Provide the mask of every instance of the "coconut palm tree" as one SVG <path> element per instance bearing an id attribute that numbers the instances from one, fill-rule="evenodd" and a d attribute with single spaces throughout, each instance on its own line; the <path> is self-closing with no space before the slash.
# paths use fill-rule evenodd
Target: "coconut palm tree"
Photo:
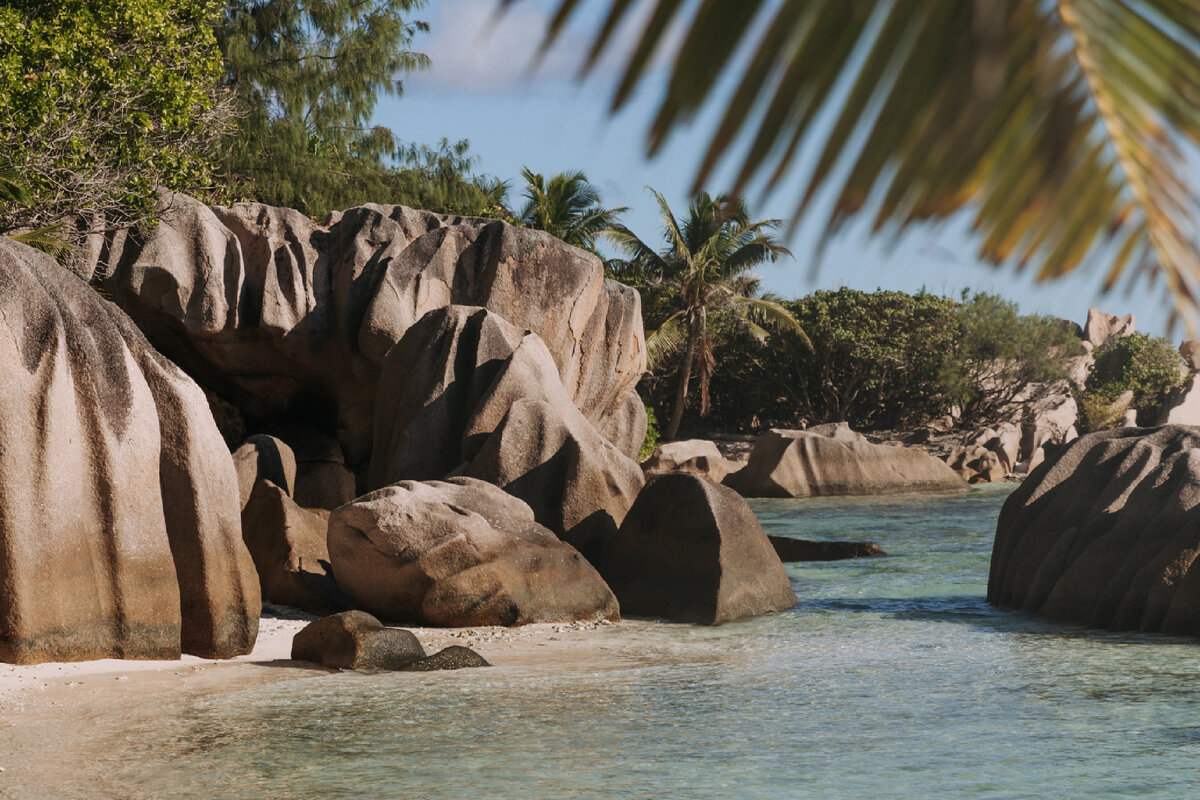
<path id="1" fill-rule="evenodd" d="M 695 363 L 701 396 L 701 416 L 710 413 L 709 387 L 714 364 L 713 349 L 708 330 L 708 312 L 715 309 L 727 309 L 761 341 L 767 339 L 767 327 L 797 332 L 807 342 L 798 322 L 783 306 L 771 298 L 758 296 L 759 280 L 751 271 L 757 265 L 790 254 L 774 233 L 781 221 L 773 219 L 751 221 L 744 200 L 700 193 L 692 203 L 687 217 L 681 224 L 662 195 L 651 189 L 659 206 L 666 249 L 657 251 L 623 226 L 616 226 L 604 236 L 627 254 L 636 271 L 671 285 L 678 293 L 679 308 L 647 337 L 647 350 L 652 363 L 682 346 L 684 352 L 678 368 L 675 404 L 663 434 L 666 439 L 676 438 L 686 404 L 689 384 Z"/>
<path id="2" fill-rule="evenodd" d="M 524 166 L 522 176 L 526 182 L 525 195 L 527 202 L 519 218 L 528 227 L 546 231 L 569 244 L 594 252 L 596 236 L 617 224 L 618 216 L 627 211 L 626 207 L 607 209 L 602 206 L 599 192 L 587 179 L 582 171 L 561 172 L 548 180 Z"/>
<path id="3" fill-rule="evenodd" d="M 680 41 L 647 141 L 651 154 L 712 99 L 723 97 L 707 149 L 699 160 L 694 184 L 701 186 L 719 164 L 734 169 L 733 192 L 753 181 L 772 188 L 791 174 L 802 149 L 819 154 L 796 201 L 797 220 L 819 193 L 831 198 L 827 235 L 854 216 L 871 211 L 873 231 L 897 233 L 916 222 L 943 219 L 962 210 L 971 215 L 984 260 L 1035 268 L 1040 279 L 1060 276 L 1085 263 L 1105 271 L 1109 287 L 1123 275 L 1162 278 L 1185 320 L 1196 312 L 1200 274 L 1195 176 L 1200 137 L 1200 5 L 1188 0 L 701 0 L 610 0 L 600 3 L 600 22 L 583 65 L 585 74 L 613 49 L 621 24 L 647 11 L 613 94 L 613 109 L 625 106 L 670 42 Z M 545 44 L 563 32 L 582 0 L 558 0 Z M 735 142 L 740 156 L 727 163 Z"/>

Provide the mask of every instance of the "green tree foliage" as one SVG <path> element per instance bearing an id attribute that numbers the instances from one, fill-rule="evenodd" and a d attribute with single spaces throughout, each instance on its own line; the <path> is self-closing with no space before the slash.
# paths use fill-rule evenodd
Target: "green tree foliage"
<path id="1" fill-rule="evenodd" d="M 800 0 L 682 3 L 677 0 L 607 0 L 585 61 L 585 72 L 616 48 L 615 32 L 640 11 L 647 21 L 627 57 L 613 97 L 614 110 L 626 105 L 680 29 L 683 33 L 648 139 L 651 153 L 661 148 L 673 131 L 695 119 L 704 104 L 719 101 L 709 146 L 698 164 L 695 187 L 725 163 L 738 175 L 733 191 L 756 179 L 775 187 L 791 174 L 800 153 L 817 152 L 817 160 L 797 201 L 797 218 L 827 186 L 833 197 L 826 230 L 833 233 L 850 217 L 870 212 L 874 231 L 891 231 L 965 210 L 973 216 L 983 259 L 1036 268 L 1041 279 L 1063 275 L 1087 259 L 1113 282 L 1128 271 L 1162 277 L 1181 311 L 1194 312 L 1200 278 L 1196 197 L 1191 167 L 1200 138 L 1200 9 L 1185 0 L 946 0 Z M 548 31 L 547 45 L 564 31 L 580 0 L 559 0 Z M 732 81 L 732 91 L 718 90 L 725 78 Z"/>
<path id="2" fill-rule="evenodd" d="M 625 206 L 607 209 L 602 205 L 600 193 L 587 179 L 582 171 L 573 171 L 554 175 L 549 180 L 525 166 L 521 172 L 525 183 L 524 195 L 527 200 L 519 218 L 526 227 L 547 231 L 568 244 L 595 252 L 597 237 L 617 225 L 619 216 L 628 210 Z"/>
<path id="3" fill-rule="evenodd" d="M 1016 304 L 994 295 L 977 293 L 968 299 L 964 291 L 964 301 L 957 314 L 955 334 L 944 354 L 944 364 L 940 378 L 947 396 L 961 408 L 963 424 L 987 424 L 996 420 L 1027 383 L 1060 380 L 1067 378 L 1065 359 L 1081 353 L 1081 343 L 1073 331 L 1059 320 L 1039 315 L 1021 315 Z"/>
<path id="4" fill-rule="evenodd" d="M 430 146 L 401 144 L 388 128 L 368 124 L 380 96 L 402 93 L 402 75 L 428 67 L 427 57 L 410 49 L 414 36 L 428 27 L 409 16 L 425 5 L 424 0 L 231 0 L 216 33 L 225 59 L 224 84 L 235 94 L 241 115 L 221 164 L 228 197 L 296 208 L 313 217 L 322 217 L 330 211 L 367 202 L 398 203 L 449 213 L 511 217 L 504 208 L 505 185 L 495 179 L 475 175 L 467 141 Z"/>
<path id="5" fill-rule="evenodd" d="M 811 349 L 781 339 L 777 363 L 787 365 L 787 394 L 810 422 L 848 421 L 856 429 L 890 428 L 916 425 L 947 412 L 947 397 L 942 381 L 943 363 L 959 332 L 959 311 L 954 301 L 922 292 L 915 295 L 892 291 L 865 292 L 844 288 L 837 291 L 821 291 L 787 304 L 812 341 Z"/>
<path id="6" fill-rule="evenodd" d="M 23 187 L 16 196 L 10 191 L 0 197 L 0 232 L 47 228 L 66 221 L 97 226 L 135 223 L 153 215 L 156 186 L 193 191 L 210 185 L 210 157 L 229 111 L 218 99 L 220 58 L 211 27 L 221 6 L 209 0 L 69 0 L 65 2 L 9 2 L 0 5 L 0 170 Z"/>
<path id="7" fill-rule="evenodd" d="M 1124 408 L 1115 406 L 1118 397 L 1127 390 L 1133 393 L 1132 408 L 1136 409 L 1139 425 L 1153 425 L 1157 422 L 1168 394 L 1183 383 L 1187 372 L 1184 360 L 1168 341 L 1139 332 L 1119 338 L 1111 348 L 1097 352 L 1083 391 L 1076 393 L 1084 429 L 1091 431 L 1114 427 L 1121 422 Z"/>
<path id="8" fill-rule="evenodd" d="M 662 436 L 669 440 L 676 438 L 684 413 L 691 375 L 695 365 L 701 393 L 700 415 L 707 416 L 711 406 L 709 390 L 714 368 L 714 342 L 709 333 L 708 316 L 712 309 L 725 309 L 756 338 L 763 341 L 769 336 L 765 326 L 804 334 L 790 313 L 774 299 L 758 296 L 758 278 L 751 272 L 755 266 L 789 253 L 775 236 L 778 220 L 767 219 L 751 221 L 745 202 L 739 198 L 711 197 L 704 192 L 694 200 L 684 221 L 680 223 L 663 197 L 651 189 L 659 205 L 666 249 L 657 251 L 623 226 L 615 226 L 606 236 L 624 252 L 633 266 L 614 271 L 646 276 L 670 288 L 658 296 L 660 300 L 674 303 L 674 309 L 647 338 L 647 350 L 652 362 L 671 351 L 682 348 L 683 352 L 678 368 L 672 414 Z"/>

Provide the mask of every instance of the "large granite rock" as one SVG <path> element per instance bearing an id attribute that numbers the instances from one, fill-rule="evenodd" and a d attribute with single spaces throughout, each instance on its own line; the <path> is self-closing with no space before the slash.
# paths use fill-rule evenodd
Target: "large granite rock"
<path id="1" fill-rule="evenodd" d="M 1160 425 L 1168 424 L 1185 425 L 1200 425 L 1200 376 L 1193 375 L 1181 386 L 1171 392 L 1165 402 L 1158 421 Z"/>
<path id="2" fill-rule="evenodd" d="M 1045 461 L 1007 500 L 999 518 L 988 583 L 988 600 L 994 604 L 1026 610 L 1042 616 L 1096 627 L 1200 635 L 1200 570 L 1195 563 L 1200 544 L 1200 428 L 1169 426 L 1156 429 L 1118 429 L 1087 435 L 1064 447 L 1052 449 Z"/>
<path id="3" fill-rule="evenodd" d="M 158 347 L 204 386 L 241 409 L 253 430 L 287 417 L 309 418 L 338 436 L 350 468 L 357 470 L 370 456 L 379 365 L 411 325 L 431 310 L 453 304 L 486 306 L 519 327 L 533 331 L 547 344 L 567 395 L 601 433 L 627 455 L 635 456 L 644 434 L 645 415 L 633 389 L 646 366 L 638 292 L 605 279 L 601 260 L 538 231 L 514 228 L 502 222 L 440 215 L 396 206 L 367 205 L 335 214 L 322 225 L 294 211 L 254 204 L 210 208 L 182 195 L 163 195 L 163 221 L 142 238 L 122 230 L 108 237 L 97 268 L 105 287 Z"/>
<path id="4" fill-rule="evenodd" d="M 961 491 L 967 488 L 966 481 L 941 461 L 920 449 L 898 446 L 873 444 L 843 423 L 818 426 L 808 430 L 770 430 L 757 439 L 746 468 L 728 477 L 726 483 L 746 497 L 804 497 L 809 496 Z"/>
<path id="5" fill-rule="evenodd" d="M 254 566 L 241 538 L 238 477 L 201 390 L 170 362 L 152 349 L 127 316 L 48 256 L 6 239 L 0 241 L 0 661 L 27 663 L 105 658 L 176 658 L 183 652 L 208 657 L 230 657 L 250 651 L 256 637 L 261 598 Z"/>
<path id="6" fill-rule="evenodd" d="M 331 564 L 339 585 L 356 605 L 388 620 L 418 622 L 444 626 L 515 625 L 537 622 L 619 619 L 618 603 L 593 567 L 578 552 L 535 521 L 530 507 L 493 485 L 468 478 L 454 478 L 444 482 L 403 482 L 372 492 L 335 511 L 330 519 L 328 536 Z"/>
<path id="7" fill-rule="evenodd" d="M 336 586 L 330 567 L 327 540 L 328 523 L 325 517 L 297 505 L 283 489 L 268 480 L 260 480 L 254 488 L 242 512 L 243 537 L 254 561 L 259 577 L 262 597 L 265 601 L 294 607 L 318 614 L 327 614 L 351 607 Z"/>
<path id="8" fill-rule="evenodd" d="M 374 452 L 368 480 L 372 489 L 405 479 L 436 479 L 456 472 L 496 484 L 530 505 L 539 521 L 590 557 L 612 537 L 644 481 L 639 466 L 597 431 L 570 399 L 559 378 L 552 356 L 538 335 L 520 330 L 486 309 L 452 306 L 432 312 L 413 325 L 386 359 L 380 384 Z"/>
<path id="9" fill-rule="evenodd" d="M 691 474 L 671 474 L 653 478 L 642 491 L 602 563 L 602 573 L 616 594 L 625 613 L 703 624 L 715 624 L 792 608 L 797 602 L 786 572 L 770 541 L 744 499 L 732 490 Z"/>

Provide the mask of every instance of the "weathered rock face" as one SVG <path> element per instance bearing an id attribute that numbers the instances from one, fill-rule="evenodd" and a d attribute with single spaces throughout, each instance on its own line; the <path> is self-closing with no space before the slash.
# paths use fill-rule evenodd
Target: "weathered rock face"
<path id="1" fill-rule="evenodd" d="M 451 646 L 428 658 L 414 634 L 407 630 L 386 627 L 377 619 L 363 611 L 348 611 L 314 621 L 297 633 L 293 640 L 291 656 L 293 660 L 307 661 L 341 669 L 424 671 L 484 666 L 489 665 L 481 656 L 464 647 Z"/>
<path id="2" fill-rule="evenodd" d="M 741 468 L 744 464 L 724 458 L 716 445 L 712 441 L 695 439 L 670 442 L 658 446 L 652 455 L 642 465 L 643 472 L 648 477 L 662 474 L 679 473 L 689 473 L 699 475 L 717 483 L 723 482 L 725 477 Z"/>
<path id="3" fill-rule="evenodd" d="M 1200 635 L 1200 570 L 1195 563 L 1200 543 L 1200 428 L 1168 426 L 1156 429 L 1121 429 L 1090 434 L 1050 453 L 1045 463 L 1008 498 L 1000 515 L 989 575 L 988 600 L 996 605 L 1023 609 L 1045 617 L 1099 627 Z"/>
<path id="4" fill-rule="evenodd" d="M 1102 348 L 1110 346 L 1116 338 L 1133 334 L 1136 330 L 1135 318 L 1132 313 L 1121 318 L 1103 311 L 1093 306 L 1088 312 L 1087 320 L 1084 329 L 1084 340 L 1095 348 Z"/>
<path id="5" fill-rule="evenodd" d="M 986 428 L 964 437 L 963 442 L 949 454 L 945 462 L 969 483 L 992 482 L 1000 481 L 1013 471 L 1020 454 L 1021 431 L 1014 423 L 1004 422 L 993 428 Z"/>
<path id="6" fill-rule="evenodd" d="M 963 491 L 967 483 L 944 463 L 920 450 L 906 447 L 872 444 L 842 423 L 808 430 L 771 430 L 759 437 L 746 467 L 728 478 L 726 483 L 746 497 L 794 497 L 893 493 Z"/>
<path id="7" fill-rule="evenodd" d="M 164 219 L 144 241 L 119 231 L 102 251 L 104 285 L 157 346 L 206 387 L 240 408 L 252 424 L 303 416 L 336 433 L 352 469 L 364 464 L 370 452 L 379 364 L 412 324 L 430 310 L 454 304 L 486 306 L 519 327 L 534 331 L 547 344 L 568 396 L 602 434 L 630 456 L 636 453 L 645 429 L 644 411 L 633 390 L 646 365 L 638 293 L 604 278 L 600 260 L 541 232 L 512 228 L 503 222 L 444 216 L 405 208 L 370 205 L 341 212 L 323 226 L 291 210 L 248 204 L 211 208 L 176 194 L 167 198 Z"/>
<path id="8" fill-rule="evenodd" d="M 355 604 L 387 620 L 422 622 L 444 626 L 515 625 L 537 622 L 613 619 L 620 617 L 616 599 L 591 565 L 575 550 L 538 523 L 528 506 L 495 486 L 468 478 L 456 478 L 443 482 L 404 482 L 372 492 L 332 513 L 329 525 L 330 560 L 338 583 Z"/>
<path id="9" fill-rule="evenodd" d="M 1191 372 L 1195 372 L 1200 371 L 1200 341 L 1192 340 L 1185 340 L 1180 343 L 1179 352 Z"/>
<path id="10" fill-rule="evenodd" d="M 209 657 L 229 657 L 250 651 L 257 633 L 260 598 L 254 566 L 240 536 L 238 477 L 200 389 L 172 364 L 153 350 L 127 317 L 48 256 L 0 238 L 0 516 L 0 661 L 26 663 L 104 658 L 173 658 L 184 652 Z"/>
<path id="11" fill-rule="evenodd" d="M 1173 391 L 1164 404 L 1158 424 L 1200 425 L 1200 376 L 1192 376 L 1184 385 Z"/>
<path id="12" fill-rule="evenodd" d="M 325 517 L 300 507 L 279 487 L 268 480 L 261 480 L 256 485 L 242 513 L 243 537 L 254 561 L 259 577 L 262 596 L 266 601 L 298 608 L 317 614 L 327 614 L 350 607 L 337 587 L 330 569 L 327 542 L 327 521 Z"/>
<path id="13" fill-rule="evenodd" d="M 270 481 L 290 496 L 294 493 L 296 474 L 296 458 L 290 447 L 276 437 L 263 435 L 255 435 L 246 440 L 233 454 L 233 458 L 238 479 L 242 507 L 245 508 L 255 487 L 260 480 Z"/>
<path id="14" fill-rule="evenodd" d="M 597 431 L 567 396 L 548 349 L 535 334 L 523 332 L 486 309 L 452 306 L 432 312 L 413 326 L 386 359 L 380 384 L 374 453 L 369 474 L 372 488 L 405 479 L 435 479 L 456 472 L 496 484 L 530 505 L 538 521 L 589 556 L 613 536 L 644 481 L 639 466 Z"/>
<path id="15" fill-rule="evenodd" d="M 691 474 L 673 474 L 653 478 L 640 494 L 602 564 L 602 572 L 616 594 L 625 613 L 703 624 L 715 624 L 792 608 L 797 601 L 786 572 L 755 515 L 741 496 L 729 489 Z"/>

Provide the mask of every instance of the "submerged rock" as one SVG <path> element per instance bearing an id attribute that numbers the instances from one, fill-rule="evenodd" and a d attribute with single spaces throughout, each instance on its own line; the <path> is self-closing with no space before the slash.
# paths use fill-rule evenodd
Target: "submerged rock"
<path id="1" fill-rule="evenodd" d="M 782 562 L 828 561 L 861 558 L 884 557 L 890 555 L 873 542 L 830 541 L 814 541 L 781 536 L 768 535 L 768 538 Z"/>
<path id="2" fill-rule="evenodd" d="M 1119 429 L 1090 434 L 1060 448 L 1052 449 L 1045 462 L 1006 500 L 999 519 L 988 582 L 988 600 L 994 604 L 1021 609 L 1052 619 L 1077 622 L 1096 627 L 1200 635 L 1200 571 L 1195 563 L 1200 544 L 1200 428 L 1168 426 L 1156 429 Z"/>
<path id="3" fill-rule="evenodd" d="M 255 568 L 241 537 L 238 477 L 201 389 L 152 347 L 122 312 L 45 254 L 0 237 L 0 510 L 0 662 L 29 663 L 106 658 L 177 658 L 181 652 L 220 659 L 249 652 L 255 640 L 261 604 Z"/>
<path id="4" fill-rule="evenodd" d="M 372 492 L 333 512 L 329 526 L 330 560 L 338 583 L 356 605 L 389 620 L 419 622 L 445 626 L 519 625 L 530 623 L 620 618 L 616 599 L 594 568 L 574 549 L 536 522 L 530 507 L 491 484 L 468 478 L 453 478 L 443 482 L 403 482 Z"/>
<path id="5" fill-rule="evenodd" d="M 947 465 L 920 449 L 899 446 L 873 444 L 843 423 L 819 426 L 809 430 L 770 430 L 757 439 L 746 468 L 726 478 L 726 483 L 746 497 L 801 497 L 827 495 L 854 495 L 917 492 L 966 491 L 967 483 Z"/>
<path id="6" fill-rule="evenodd" d="M 661 617 L 680 622 L 715 624 L 792 608 L 797 601 L 786 572 L 755 515 L 741 496 L 729 489 L 694 475 L 677 474 L 654 477 L 640 494 L 602 563 L 602 572 L 627 614 Z"/>

